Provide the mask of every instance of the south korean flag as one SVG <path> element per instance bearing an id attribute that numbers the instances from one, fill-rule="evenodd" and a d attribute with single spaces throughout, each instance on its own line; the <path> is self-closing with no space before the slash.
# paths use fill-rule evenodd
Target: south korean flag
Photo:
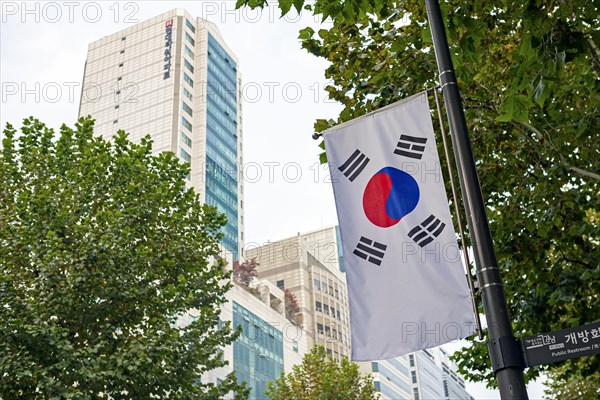
<path id="1" fill-rule="evenodd" d="M 446 197 L 426 93 L 422 93 L 369 114 L 327 130 L 323 135 L 332 178 L 346 268 L 350 307 L 352 348 L 352 360 L 359 361 L 389 359 L 421 349 L 433 347 L 473 334 L 475 326 L 468 287 Z"/>

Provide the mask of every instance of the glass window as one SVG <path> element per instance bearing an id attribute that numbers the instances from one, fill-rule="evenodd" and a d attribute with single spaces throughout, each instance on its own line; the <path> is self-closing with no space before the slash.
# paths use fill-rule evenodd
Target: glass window
<path id="1" fill-rule="evenodd" d="M 184 86 L 183 88 L 183 95 L 190 100 L 193 100 L 193 97 L 190 91 L 188 91 Z"/>
<path id="2" fill-rule="evenodd" d="M 417 383 L 417 378 L 416 373 L 415 371 L 411 371 L 412 382 L 415 383 Z"/>
<path id="3" fill-rule="evenodd" d="M 192 79 L 184 72 L 184 81 L 190 85 L 190 87 L 193 87 L 194 85 L 194 83 Z"/>
<path id="4" fill-rule="evenodd" d="M 329 315 L 329 306 L 326 304 L 323 305 L 324 311 L 324 313 L 328 315 Z"/>
<path id="5" fill-rule="evenodd" d="M 276 282 L 278 288 L 283 289 L 284 287 L 284 280 L 278 280 L 277 283 Z"/>
<path id="6" fill-rule="evenodd" d="M 124 54 L 125 50 L 121 50 L 120 53 L 120 54 Z"/>
<path id="7" fill-rule="evenodd" d="M 190 147 L 192 146 L 192 142 L 190 138 L 183 132 L 181 132 L 181 138 L 182 142 L 189 146 Z"/>
<path id="8" fill-rule="evenodd" d="M 378 364 L 379 363 L 375 362 L 370 363 L 372 364 L 372 370 L 373 372 L 377 372 L 379 371 L 378 368 Z"/>
<path id="9" fill-rule="evenodd" d="M 193 24 L 188 20 L 186 18 L 186 25 L 194 34 L 195 32 L 195 28 Z"/>
<path id="10" fill-rule="evenodd" d="M 323 324 L 319 323 L 317 323 L 317 329 L 318 333 L 322 335 L 323 333 L 324 335 L 324 328 Z"/>
<path id="11" fill-rule="evenodd" d="M 180 148 L 180 154 L 181 156 L 186 162 L 191 163 L 191 156 L 182 148 Z"/>
<path id="12" fill-rule="evenodd" d="M 184 102 L 182 102 L 182 107 L 183 111 L 184 111 L 191 116 L 193 116 L 193 110 Z"/>
<path id="13" fill-rule="evenodd" d="M 123 63 L 121 63 L 117 66 L 122 67 L 123 67 Z"/>
<path id="14" fill-rule="evenodd" d="M 186 128 L 191 132 L 192 130 L 192 124 L 184 117 L 182 117 L 182 125 Z"/>
<path id="15" fill-rule="evenodd" d="M 410 354 L 409 357 L 409 362 L 411 367 L 414 367 L 415 365 L 414 359 L 414 355 Z"/>
<path id="16" fill-rule="evenodd" d="M 294 340 L 293 340 L 292 344 L 292 348 L 294 352 L 298 353 L 299 351 L 298 346 L 298 342 Z"/>
<path id="17" fill-rule="evenodd" d="M 316 301 L 315 306 L 316 310 L 320 312 L 322 311 L 322 303 L 318 301 Z"/>
<path id="18" fill-rule="evenodd" d="M 185 33 L 185 39 L 194 46 L 195 45 L 195 41 L 186 31 Z"/>
<path id="19" fill-rule="evenodd" d="M 184 43 L 184 53 L 189 56 L 193 61 L 195 56 L 194 54 L 190 48 L 186 45 Z"/>
<path id="20" fill-rule="evenodd" d="M 318 279 L 314 279 L 313 281 L 314 283 L 314 287 L 315 289 L 320 291 L 321 289 L 320 281 Z"/>
<path id="21" fill-rule="evenodd" d="M 184 59 L 184 65 L 190 72 L 194 73 L 194 68 L 191 63 L 186 60 L 188 59 Z"/>

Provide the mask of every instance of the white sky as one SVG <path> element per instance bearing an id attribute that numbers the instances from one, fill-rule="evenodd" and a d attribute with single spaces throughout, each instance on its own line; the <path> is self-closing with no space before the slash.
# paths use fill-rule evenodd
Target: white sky
<path id="1" fill-rule="evenodd" d="M 235 1 L 151 1 L 41 2 L 1 1 L 0 42 L 0 72 L 1 90 L 0 123 L 3 129 L 7 121 L 19 128 L 23 119 L 31 114 L 56 130 L 63 122 L 72 127 L 77 118 L 82 78 L 88 43 L 174 8 L 186 8 L 193 16 L 205 18 L 217 24 L 227 44 L 238 57 L 243 80 L 244 156 L 246 182 L 244 195 L 246 243 L 263 243 L 336 224 L 337 220 L 331 187 L 326 169 L 318 164 L 319 149 L 311 137 L 316 118 L 335 118 L 342 107 L 326 98 L 324 71 L 327 63 L 310 55 L 299 46 L 298 31 L 308 25 L 318 26 L 318 20 L 308 14 L 299 18 L 292 9 L 289 17 L 280 20 L 278 8 L 271 6 L 262 11 L 235 11 Z M 498 392 L 487 391 L 480 385 L 467 384 L 468 391 L 477 399 L 499 399 Z M 531 399 L 541 398 L 544 392 L 540 384 L 533 384 L 529 389 Z M 461 346 L 451 344 L 447 348 L 453 351 Z"/>

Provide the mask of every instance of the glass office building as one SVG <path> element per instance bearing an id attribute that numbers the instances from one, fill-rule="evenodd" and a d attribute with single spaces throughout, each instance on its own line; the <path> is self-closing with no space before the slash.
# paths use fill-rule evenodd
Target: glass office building
<path id="1" fill-rule="evenodd" d="M 284 369 L 283 333 L 236 302 L 233 302 L 233 328 L 242 327 L 243 333 L 233 345 L 233 368 L 239 382 L 245 381 L 252 388 L 251 399 L 263 400 L 268 398 L 263 394 L 267 388 L 267 383 L 276 380 Z"/>
<path id="2" fill-rule="evenodd" d="M 83 89 L 79 112 L 80 116 L 92 115 L 96 120 L 95 132 L 110 140 L 120 128 L 128 133 L 131 140 L 136 141 L 147 135 L 152 136 L 154 152 L 173 151 L 183 162 L 191 164 L 186 183 L 200 195 L 201 201 L 216 206 L 229 220 L 223 231 L 222 247 L 232 253 L 232 259 L 241 259 L 244 239 L 243 214 L 243 185 L 239 171 L 242 160 L 241 78 L 236 57 L 224 42 L 216 26 L 208 21 L 193 17 L 183 9 L 175 9 L 93 42 L 89 46 L 83 81 Z"/>

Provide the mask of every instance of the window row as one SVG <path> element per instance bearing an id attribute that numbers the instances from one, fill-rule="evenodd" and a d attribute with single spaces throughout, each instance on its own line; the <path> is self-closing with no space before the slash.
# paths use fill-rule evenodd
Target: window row
<path id="1" fill-rule="evenodd" d="M 184 53 L 188 56 L 193 60 L 195 59 L 195 56 L 193 52 L 188 46 L 184 44 Z"/>
<path id="2" fill-rule="evenodd" d="M 187 146 L 192 147 L 192 141 L 184 132 L 180 132 L 182 142 L 186 144 Z"/>
<path id="3" fill-rule="evenodd" d="M 228 78 L 217 66 L 212 63 L 208 63 L 208 77 L 209 81 L 213 80 L 221 84 L 225 84 L 229 87 L 235 87 L 235 81 Z M 234 96 L 235 96 L 236 90 L 228 92 Z"/>
<path id="4" fill-rule="evenodd" d="M 181 122 L 183 126 L 191 132 L 192 132 L 192 125 L 186 118 L 182 116 L 182 118 Z"/>
<path id="5" fill-rule="evenodd" d="M 192 64 L 184 58 L 184 64 L 185 68 L 186 68 L 192 73 L 194 73 L 194 68 Z"/>
<path id="6" fill-rule="evenodd" d="M 230 160 L 235 165 L 237 161 L 237 152 L 232 151 L 228 145 L 227 145 L 215 135 L 207 135 L 207 140 L 211 145 L 217 149 Z"/>
<path id="7" fill-rule="evenodd" d="M 185 32 L 185 39 L 193 46 L 195 46 L 195 41 L 188 32 Z"/>
<path id="8" fill-rule="evenodd" d="M 219 110 L 215 110 L 215 107 L 209 107 L 211 106 L 207 107 L 207 111 L 215 117 L 230 133 L 229 135 L 232 136 L 237 137 L 237 133 L 236 135 L 237 129 L 235 123 L 224 117 L 225 116 L 217 111 Z M 237 144 L 237 139 L 236 142 Z"/>
<path id="9" fill-rule="evenodd" d="M 189 84 L 192 89 L 194 86 L 194 82 L 184 71 L 184 81 Z"/>
<path id="10" fill-rule="evenodd" d="M 211 134 L 216 135 L 219 139 L 227 144 L 232 151 L 237 151 L 237 139 L 235 127 L 231 122 L 224 118 L 215 110 L 213 106 L 209 104 L 207 111 L 207 127 Z"/>
<path id="11" fill-rule="evenodd" d="M 192 33 L 195 33 L 195 28 L 193 24 L 187 19 L 186 20 L 186 24 L 187 28 L 189 28 Z"/>
<path id="12" fill-rule="evenodd" d="M 180 148 L 180 155 L 185 162 L 190 163 L 191 163 L 191 155 L 188 153 L 182 148 Z"/>
<path id="13" fill-rule="evenodd" d="M 233 175 L 231 174 L 215 162 L 211 157 L 207 157 L 206 168 L 206 173 L 222 184 L 225 188 L 231 191 L 231 193 L 237 193 L 237 181 L 235 178 L 235 170 Z"/>
<path id="14" fill-rule="evenodd" d="M 317 331 L 320 335 L 324 335 L 334 340 L 338 340 L 343 343 L 344 343 L 342 333 L 326 324 L 317 323 Z"/>
<path id="15" fill-rule="evenodd" d="M 182 92 L 185 97 L 190 100 L 193 101 L 193 97 L 190 91 L 188 91 L 184 86 Z"/>
<path id="16" fill-rule="evenodd" d="M 337 285 L 334 286 L 324 281 L 322 282 L 318 279 L 314 278 L 313 280 L 314 288 L 315 290 L 323 292 L 332 296 L 339 300 L 340 298 L 340 294 Z"/>
<path id="17" fill-rule="evenodd" d="M 324 313 L 324 314 L 329 315 L 341 321 L 344 321 L 343 313 L 342 313 L 337 309 L 332 306 L 331 307 L 327 304 L 319 302 L 321 301 L 316 301 L 315 303 L 315 307 L 317 311 Z"/>
<path id="18" fill-rule="evenodd" d="M 193 112 L 192 108 L 188 106 L 185 102 L 182 101 L 182 110 L 186 112 L 189 116 L 193 116 Z"/>
<path id="19" fill-rule="evenodd" d="M 235 122 L 237 118 L 237 109 L 231 106 L 228 102 L 224 101 L 223 96 L 215 94 L 210 94 L 210 92 L 207 92 L 207 98 L 208 102 L 218 107 Z"/>

